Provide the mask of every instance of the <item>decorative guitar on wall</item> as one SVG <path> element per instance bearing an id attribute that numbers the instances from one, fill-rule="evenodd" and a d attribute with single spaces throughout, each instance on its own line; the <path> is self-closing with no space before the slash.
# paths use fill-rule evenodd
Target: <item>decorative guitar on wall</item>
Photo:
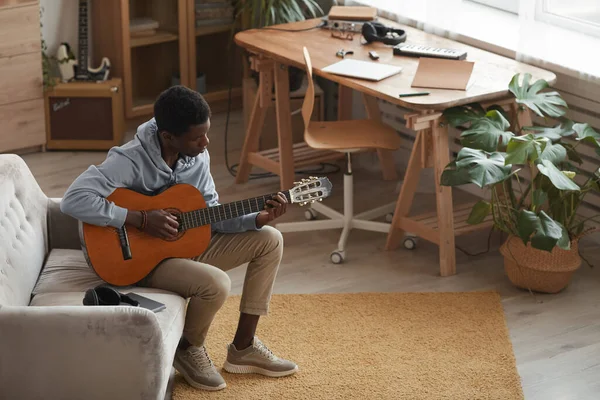
<path id="1" fill-rule="evenodd" d="M 267 200 L 271 199 L 274 193 L 225 204 L 208 207 L 200 191 L 190 184 L 177 184 L 155 196 L 149 196 L 124 188 L 117 189 L 106 199 L 119 206 L 132 210 L 146 210 L 163 209 L 177 216 L 179 225 L 177 238 L 167 240 L 150 235 L 135 227 L 126 225 L 120 228 L 94 225 L 80 222 L 80 238 L 87 262 L 101 279 L 110 284 L 121 286 L 134 284 L 146 276 L 163 260 L 169 258 L 191 258 L 202 254 L 209 245 L 211 238 L 211 224 L 263 210 Z M 303 205 L 321 200 L 331 194 L 332 183 L 326 178 L 311 177 L 295 183 L 293 188 L 283 193 L 289 203 Z"/>
<path id="2" fill-rule="evenodd" d="M 88 0 L 79 0 L 78 43 L 78 50 L 79 60 L 76 59 L 68 43 L 61 43 L 57 51 L 56 58 L 57 59 L 62 82 L 67 82 L 72 80 L 87 81 L 107 81 L 110 71 L 110 60 L 103 56 L 101 64 L 98 68 L 88 68 Z"/>

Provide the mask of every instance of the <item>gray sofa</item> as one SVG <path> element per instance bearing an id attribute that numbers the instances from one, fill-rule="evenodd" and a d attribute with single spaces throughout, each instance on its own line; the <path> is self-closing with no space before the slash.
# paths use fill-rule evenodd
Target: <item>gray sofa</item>
<path id="1" fill-rule="evenodd" d="M 77 221 L 61 213 L 58 199 L 49 198 L 43 193 L 23 159 L 17 155 L 0 155 L 0 399 L 87 399 L 163 399 L 168 392 L 168 384 L 173 375 L 172 362 L 183 329 L 187 300 L 173 293 L 147 288 L 117 288 L 124 293 L 134 291 L 166 304 L 166 309 L 157 313 L 139 307 L 121 306 L 82 306 L 84 291 L 103 283 L 86 263 L 80 245 Z"/>

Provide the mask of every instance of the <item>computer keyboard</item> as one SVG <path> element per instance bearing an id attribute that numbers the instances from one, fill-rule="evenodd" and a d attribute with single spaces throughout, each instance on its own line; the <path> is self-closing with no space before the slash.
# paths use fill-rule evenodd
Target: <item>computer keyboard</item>
<path id="1" fill-rule="evenodd" d="M 393 47 L 393 54 L 401 56 L 423 57 L 440 58 L 459 60 L 464 60 L 467 55 L 466 51 L 442 48 L 438 48 L 419 45 L 411 44 L 399 44 Z"/>

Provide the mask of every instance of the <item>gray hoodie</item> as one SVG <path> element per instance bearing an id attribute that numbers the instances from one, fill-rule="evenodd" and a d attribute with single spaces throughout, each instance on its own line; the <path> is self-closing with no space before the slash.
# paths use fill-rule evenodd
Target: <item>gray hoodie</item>
<path id="1" fill-rule="evenodd" d="M 75 180 L 66 191 L 61 203 L 61 211 L 81 221 L 91 224 L 103 226 L 121 227 L 125 222 L 128 210 L 105 200 L 116 188 L 127 188 L 146 195 L 156 195 L 173 184 L 185 183 L 195 186 L 202 194 L 208 207 L 220 204 L 213 179 L 210 173 L 210 157 L 207 149 L 195 157 L 180 157 L 173 171 L 162 158 L 155 120 L 153 118 L 139 126 L 133 140 L 119 147 L 114 147 L 109 150 L 106 160 L 98 166 L 92 165 Z M 256 225 L 257 212 L 212 224 L 212 232 L 233 233 L 259 229 Z"/>

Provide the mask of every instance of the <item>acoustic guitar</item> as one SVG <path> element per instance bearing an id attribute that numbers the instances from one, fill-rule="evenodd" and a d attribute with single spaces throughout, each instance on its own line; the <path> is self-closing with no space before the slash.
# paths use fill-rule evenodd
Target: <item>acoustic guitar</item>
<path id="1" fill-rule="evenodd" d="M 260 211 L 265 209 L 266 201 L 272 199 L 274 193 L 220 205 L 208 207 L 200 191 L 194 186 L 187 184 L 177 184 L 154 196 L 148 196 L 129 189 L 117 188 L 107 199 L 119 206 L 135 211 L 163 209 L 175 215 L 179 223 L 178 234 L 175 238 L 167 240 L 150 235 L 135 227 L 127 224 L 120 228 L 101 226 L 80 222 L 80 238 L 87 262 L 100 278 L 111 285 L 126 286 L 134 284 L 150 273 L 159 263 L 168 258 L 191 258 L 201 255 L 209 245 L 211 238 L 211 224 Z M 289 203 L 303 205 L 320 201 L 331 193 L 332 183 L 326 178 L 311 177 L 295 183 L 294 188 L 282 192 Z"/>

